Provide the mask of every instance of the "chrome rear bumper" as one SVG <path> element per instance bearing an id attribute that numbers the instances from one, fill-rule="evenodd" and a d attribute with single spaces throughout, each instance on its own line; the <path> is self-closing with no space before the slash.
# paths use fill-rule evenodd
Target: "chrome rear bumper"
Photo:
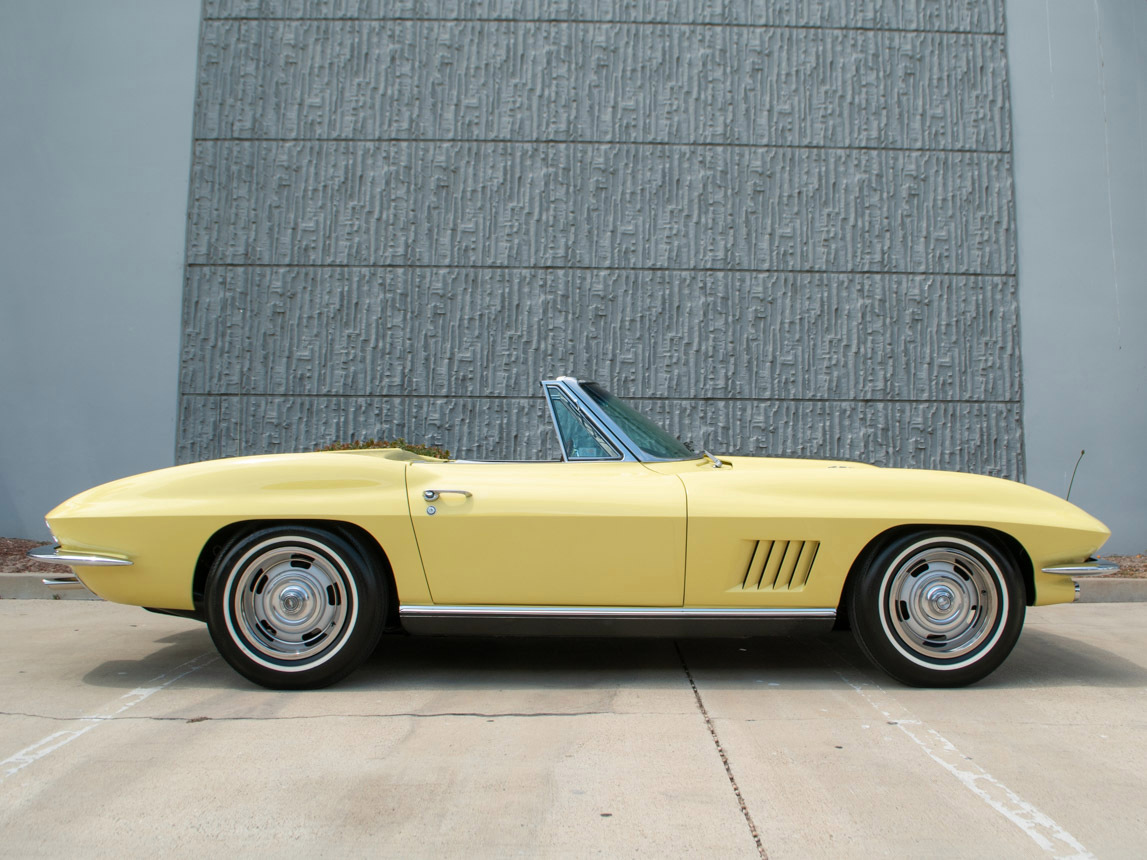
<path id="1" fill-rule="evenodd" d="M 88 567 L 105 566 L 130 566 L 132 561 L 124 557 L 104 554 L 81 552 L 61 551 L 59 546 L 42 546 L 28 551 L 27 556 L 37 561 L 49 563 Z"/>
<path id="2" fill-rule="evenodd" d="M 59 546 L 41 546 L 28 551 L 27 556 L 37 561 L 76 567 L 129 566 L 133 563 L 125 557 L 102 554 L 81 552 L 61 551 Z M 85 589 L 84 585 L 74 573 L 68 573 L 42 579 L 43 584 L 54 591 Z"/>

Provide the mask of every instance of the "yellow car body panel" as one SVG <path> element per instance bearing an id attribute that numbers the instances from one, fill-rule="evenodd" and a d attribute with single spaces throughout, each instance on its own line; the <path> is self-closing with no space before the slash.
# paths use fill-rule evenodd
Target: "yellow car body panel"
<path id="1" fill-rule="evenodd" d="M 1020 483 L 963 473 L 885 468 L 846 462 L 738 457 L 727 457 L 719 470 L 708 460 L 650 464 L 651 469 L 678 476 L 685 485 L 689 504 L 685 604 L 691 606 L 836 607 L 851 566 L 874 537 L 901 526 L 959 526 L 993 530 L 1014 537 L 1028 553 L 1034 572 L 1036 605 L 1074 601 L 1074 585 L 1069 577 L 1043 574 L 1041 568 L 1086 559 L 1105 542 L 1110 532 L 1100 521 L 1062 499 Z"/>
<path id="2" fill-rule="evenodd" d="M 95 593 L 112 601 L 168 609 L 194 609 L 193 576 L 202 550 L 217 531 L 237 523 L 323 521 L 350 523 L 371 534 L 388 557 L 401 603 L 635 606 L 836 608 L 853 561 L 876 536 L 901 525 L 943 525 L 993 529 L 1012 537 L 1026 550 L 1034 570 L 1035 604 L 1069 602 L 1075 598 L 1071 578 L 1040 573 L 1042 567 L 1079 561 L 1094 553 L 1110 533 L 1099 521 L 1061 499 L 1015 482 L 958 473 L 878 468 L 843 462 L 730 457 L 719 470 L 706 460 L 657 463 L 474 463 L 439 461 L 393 450 L 246 457 L 181 466 L 113 481 L 76 496 L 50 512 L 47 519 L 63 550 L 123 556 L 133 561 L 130 567 L 76 567 L 77 576 Z M 467 489 L 473 497 L 445 494 L 434 503 L 437 513 L 428 516 L 424 490 Z"/>
<path id="3" fill-rule="evenodd" d="M 429 587 L 435 603 L 603 606 L 682 606 L 685 574 L 686 501 L 684 488 L 676 476 L 660 474 L 637 462 L 462 463 L 433 461 L 410 464 L 407 475 L 411 511 Z M 471 494 L 445 493 L 429 503 L 422 494 L 436 488 L 463 490 Z"/>
<path id="4" fill-rule="evenodd" d="M 47 514 L 48 524 L 63 550 L 127 556 L 133 565 L 124 567 L 74 567 L 78 577 L 91 591 L 111 601 L 167 609 L 194 610 L 193 577 L 200 554 L 215 533 L 235 523 L 325 521 L 352 523 L 372 535 L 388 557 L 401 598 L 414 602 L 430 602 L 406 501 L 405 466 L 420 457 L 400 450 L 386 449 L 376 451 L 273 455 L 210 461 L 139 474 L 100 486 L 73 497 Z"/>

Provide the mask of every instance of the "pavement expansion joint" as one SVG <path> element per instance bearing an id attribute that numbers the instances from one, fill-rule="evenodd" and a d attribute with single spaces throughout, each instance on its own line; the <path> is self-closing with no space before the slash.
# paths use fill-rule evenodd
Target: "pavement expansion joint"
<path id="1" fill-rule="evenodd" d="M 674 640 L 674 646 L 687 679 L 693 692 L 698 709 L 708 730 L 724 767 L 728 779 L 760 856 L 764 860 L 768 860 L 768 855 L 732 770 L 727 754 L 720 740 L 713 722 L 708 713 L 694 678 L 688 666 L 678 641 Z"/>

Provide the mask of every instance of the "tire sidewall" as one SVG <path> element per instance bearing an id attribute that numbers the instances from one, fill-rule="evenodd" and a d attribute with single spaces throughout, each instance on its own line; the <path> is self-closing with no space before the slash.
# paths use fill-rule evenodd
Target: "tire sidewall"
<path id="1" fill-rule="evenodd" d="M 869 658 L 892 677 L 908 685 L 942 687 L 961 686 L 976 682 L 994 671 L 1010 653 L 1021 632 L 1026 610 L 1026 597 L 1021 578 L 1010 556 L 993 543 L 978 535 L 956 529 L 918 531 L 898 537 L 876 552 L 854 583 L 849 600 L 850 621 L 855 637 Z M 999 613 L 986 639 L 969 653 L 953 659 L 926 659 L 901 639 L 889 622 L 888 590 L 898 569 L 912 555 L 928 549 L 944 546 L 973 554 L 988 572 L 996 592 Z"/>
<path id="2" fill-rule="evenodd" d="M 283 525 L 262 529 L 237 538 L 220 555 L 210 571 L 206 586 L 206 613 L 209 632 L 219 652 L 236 671 L 255 683 L 274 689 L 312 689 L 327 686 L 346 676 L 369 656 L 380 638 L 385 614 L 386 592 L 364 553 L 354 544 L 336 533 L 315 527 Z M 345 583 L 349 606 L 342 630 L 332 644 L 309 659 L 301 660 L 278 659 L 264 653 L 254 646 L 235 619 L 234 598 L 235 589 L 248 563 L 277 545 L 296 545 L 323 556 L 338 569 Z"/>

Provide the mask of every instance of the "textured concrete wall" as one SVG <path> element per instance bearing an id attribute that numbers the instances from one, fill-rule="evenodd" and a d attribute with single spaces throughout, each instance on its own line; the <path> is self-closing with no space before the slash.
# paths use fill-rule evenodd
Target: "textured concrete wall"
<path id="1" fill-rule="evenodd" d="M 198 0 L 158 3 L 153 0 L 37 0 L 33 2 L 0 2 L 0 435 L 0 536 L 48 538 L 43 514 L 63 500 L 98 483 L 172 464 L 177 410 L 181 295 L 184 281 L 186 213 L 200 7 Z"/>
<path id="2" fill-rule="evenodd" d="M 1059 495 L 1065 494 L 1080 450 L 1086 449 L 1070 498 L 1107 523 L 1113 533 L 1109 549 L 1129 553 L 1147 550 L 1147 343 L 1144 333 L 1147 316 L 1147 5 L 1140 0 L 1102 0 L 1092 3 L 1045 3 L 1040 0 L 1008 0 L 1009 52 L 1015 98 L 1017 207 L 1019 215 L 1020 297 L 1024 321 L 1025 391 L 1024 415 L 1029 482 Z"/>
<path id="3" fill-rule="evenodd" d="M 188 237 L 178 459 L 297 449 L 357 436 L 404 435 L 474 457 L 554 457 L 536 384 L 542 376 L 562 372 L 595 378 L 662 419 L 683 437 L 727 452 L 825 456 L 1023 476 L 1012 147 L 1002 0 L 867 2 L 626 2 L 622 0 L 379 2 L 208 0 L 202 34 Z"/>

